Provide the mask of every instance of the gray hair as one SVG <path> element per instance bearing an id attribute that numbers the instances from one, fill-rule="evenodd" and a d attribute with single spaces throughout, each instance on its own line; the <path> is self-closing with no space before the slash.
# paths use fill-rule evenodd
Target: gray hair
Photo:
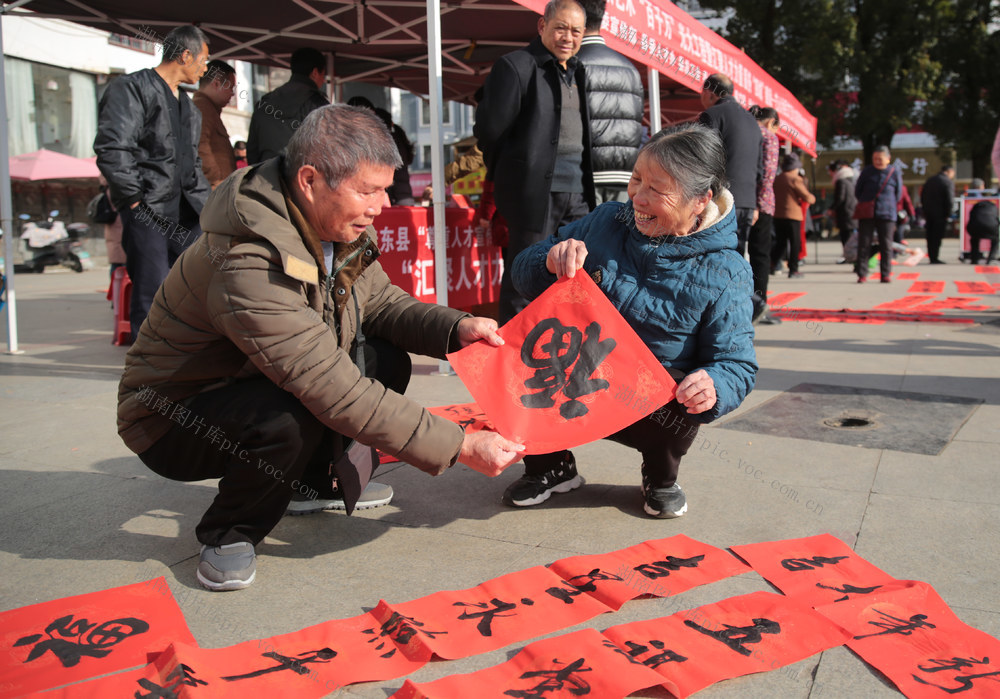
<path id="1" fill-rule="evenodd" d="M 544 9 L 543 18 L 546 23 L 551 22 L 554 18 L 557 12 L 562 8 L 566 6 L 573 6 L 577 7 L 583 12 L 586 18 L 586 10 L 579 0 L 549 0 Z"/>
<path id="2" fill-rule="evenodd" d="M 686 202 L 705 196 L 710 190 L 715 196 L 727 185 L 725 149 L 719 132 L 696 122 L 686 122 L 662 129 L 641 149 L 639 155 L 646 154 L 677 183 Z"/>
<path id="3" fill-rule="evenodd" d="M 329 186 L 335 189 L 364 163 L 389 166 L 395 170 L 402 166 L 402 161 L 395 143 L 383 122 L 369 110 L 335 103 L 312 111 L 300 125 L 291 124 L 296 129 L 286 148 L 284 167 L 285 180 L 291 181 L 302 166 L 311 165 L 323 176 Z"/>
<path id="4" fill-rule="evenodd" d="M 209 40 L 201 29 L 194 25 L 182 25 L 170 31 L 164 39 L 162 48 L 163 54 L 163 61 L 172 61 L 181 63 L 184 50 L 189 51 L 196 58 L 204 45 L 209 45 Z"/>
<path id="5" fill-rule="evenodd" d="M 877 145 L 872 153 L 882 153 L 887 156 L 891 157 L 891 155 L 889 147 L 885 145 Z"/>

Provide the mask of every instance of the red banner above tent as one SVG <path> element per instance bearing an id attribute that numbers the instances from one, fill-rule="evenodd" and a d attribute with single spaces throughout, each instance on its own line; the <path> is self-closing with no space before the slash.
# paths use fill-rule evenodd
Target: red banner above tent
<path id="1" fill-rule="evenodd" d="M 699 93 L 706 77 L 714 73 L 725 73 L 734 83 L 734 96 L 745 108 L 755 104 L 772 107 L 778 111 L 781 121 L 781 135 L 815 156 L 817 121 L 792 94 L 738 48 L 666 0 L 607 0 L 602 31 L 608 46 L 634 60 L 654 68 L 660 73 Z M 519 4 L 542 14 L 547 0 L 515 0 Z"/>

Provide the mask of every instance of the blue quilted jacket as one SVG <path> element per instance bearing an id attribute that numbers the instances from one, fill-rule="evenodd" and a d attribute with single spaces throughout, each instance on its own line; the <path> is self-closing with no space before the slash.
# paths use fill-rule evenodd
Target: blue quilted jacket
<path id="1" fill-rule="evenodd" d="M 702 368 L 713 378 L 718 399 L 714 408 L 693 418 L 707 423 L 736 409 L 753 387 L 758 367 L 753 346 L 752 307 L 752 275 L 749 265 L 737 251 L 736 221 L 730 194 L 725 190 L 706 211 L 709 225 L 686 237 L 663 236 L 655 243 L 635 229 L 632 203 L 606 202 L 584 218 L 561 228 L 556 235 L 521 252 L 512 265 L 513 282 L 520 293 L 532 300 L 557 279 L 544 267 L 548 249 L 562 240 L 573 238 L 584 241 L 589 252 L 583 266 L 664 367 L 689 373 Z"/>

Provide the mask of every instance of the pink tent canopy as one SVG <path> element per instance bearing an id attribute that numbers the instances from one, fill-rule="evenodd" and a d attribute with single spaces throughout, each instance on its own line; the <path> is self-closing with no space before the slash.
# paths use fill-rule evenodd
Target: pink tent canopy
<path id="1" fill-rule="evenodd" d="M 30 180 L 96 178 L 101 174 L 93 159 L 81 159 L 45 149 L 9 158 L 11 180 Z"/>

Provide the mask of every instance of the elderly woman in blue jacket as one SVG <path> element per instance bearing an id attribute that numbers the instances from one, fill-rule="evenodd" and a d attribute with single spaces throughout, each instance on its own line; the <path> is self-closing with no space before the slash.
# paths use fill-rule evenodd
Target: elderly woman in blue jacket
<path id="1" fill-rule="evenodd" d="M 608 438 L 640 451 L 644 511 L 655 518 L 681 517 L 687 510 L 686 496 L 677 482 L 680 461 L 693 443 L 700 423 L 707 423 L 736 409 L 753 387 L 757 370 L 751 321 L 753 285 L 750 267 L 738 251 L 733 197 L 725 187 L 725 153 L 718 132 L 691 122 L 663 130 L 640 150 L 628 187 L 629 203 L 607 202 L 583 219 L 563 227 L 556 235 L 523 251 L 513 263 L 512 276 L 517 289 L 529 299 L 538 296 L 557 279 L 582 270 L 589 274 L 678 383 L 674 401 Z M 515 506 L 530 506 L 543 502 L 553 493 L 566 493 L 582 485 L 572 452 L 525 456 L 525 475 L 506 489 L 502 502 Z"/>

